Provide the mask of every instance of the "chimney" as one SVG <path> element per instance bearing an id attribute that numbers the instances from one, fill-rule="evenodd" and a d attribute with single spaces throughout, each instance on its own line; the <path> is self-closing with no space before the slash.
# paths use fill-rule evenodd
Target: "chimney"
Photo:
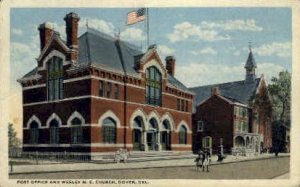
<path id="1" fill-rule="evenodd" d="M 220 95 L 220 91 L 218 86 L 213 86 L 215 87 L 212 87 L 211 91 L 211 95 Z"/>
<path id="2" fill-rule="evenodd" d="M 40 24 L 40 26 L 38 28 L 40 36 L 40 50 L 42 51 L 44 48 L 46 44 L 47 44 L 51 37 L 53 32 L 53 28 L 50 23 L 44 22 L 46 23 Z"/>
<path id="3" fill-rule="evenodd" d="M 72 12 L 70 12 L 70 13 L 66 15 L 64 19 L 66 23 L 66 28 L 67 46 L 71 49 L 70 51 L 66 58 L 66 60 L 70 60 L 72 62 L 76 62 L 78 58 L 78 23 L 80 19 L 78 15 L 76 13 Z"/>
<path id="4" fill-rule="evenodd" d="M 172 75 L 173 77 L 175 73 L 175 62 L 176 60 L 174 56 L 167 56 L 165 60 L 166 62 L 166 67 L 168 74 Z"/>

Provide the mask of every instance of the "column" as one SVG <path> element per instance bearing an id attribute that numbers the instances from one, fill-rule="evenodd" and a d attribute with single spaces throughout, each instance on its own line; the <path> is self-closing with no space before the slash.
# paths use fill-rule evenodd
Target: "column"
<path id="1" fill-rule="evenodd" d="M 160 142 L 161 136 L 160 135 L 160 131 L 157 131 L 156 135 L 157 133 L 156 137 L 157 135 L 156 141 L 156 145 L 158 149 L 158 151 L 161 151 L 162 149 L 161 142 L 160 144 L 161 140 Z"/>
<path id="2" fill-rule="evenodd" d="M 142 145 L 144 149 L 144 151 L 148 151 L 147 138 L 147 133 L 148 132 L 144 131 L 142 133 Z"/>

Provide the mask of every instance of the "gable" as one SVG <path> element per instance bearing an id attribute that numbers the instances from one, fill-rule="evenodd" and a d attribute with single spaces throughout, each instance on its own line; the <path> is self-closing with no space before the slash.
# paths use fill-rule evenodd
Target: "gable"
<path id="1" fill-rule="evenodd" d="M 156 50 L 155 49 L 151 49 L 141 58 L 140 63 L 140 70 L 145 73 L 146 69 L 149 67 L 154 66 L 160 71 L 164 78 L 165 80 L 167 77 L 167 72 Z"/>
<path id="2" fill-rule="evenodd" d="M 46 57 L 50 55 L 49 54 L 54 50 L 57 51 L 65 56 L 66 56 L 69 49 L 59 37 L 54 34 L 50 40 L 46 45 L 43 50 L 42 50 L 38 59 L 38 67 L 43 68 L 45 65 L 42 63 L 44 62 Z"/>

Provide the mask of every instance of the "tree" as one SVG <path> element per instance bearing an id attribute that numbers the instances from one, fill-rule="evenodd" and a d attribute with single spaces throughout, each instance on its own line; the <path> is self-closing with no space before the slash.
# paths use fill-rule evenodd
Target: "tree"
<path id="1" fill-rule="evenodd" d="M 290 127 L 290 122 L 291 88 L 291 74 L 287 71 L 282 71 L 284 72 L 280 72 L 278 77 L 274 77 L 271 79 L 272 83 L 268 86 L 269 92 L 271 96 L 273 104 L 273 113 L 274 121 L 272 122 L 273 144 L 277 150 L 278 151 L 287 151 L 287 144 L 289 147 L 289 142 L 286 142 L 286 136 L 287 136 L 286 132 Z"/>
<path id="2" fill-rule="evenodd" d="M 274 77 L 271 79 L 272 83 L 268 86 L 269 92 L 271 96 L 273 104 L 273 108 L 275 120 L 279 120 L 280 122 L 285 123 L 290 121 L 290 110 L 291 90 L 291 75 L 288 71 L 284 71 L 279 73 L 279 77 Z"/>
<path id="3" fill-rule="evenodd" d="M 17 137 L 17 133 L 14 128 L 12 123 L 9 123 L 8 126 L 8 132 L 9 144 L 9 148 L 15 148 L 20 146 L 21 142 L 19 138 Z"/>

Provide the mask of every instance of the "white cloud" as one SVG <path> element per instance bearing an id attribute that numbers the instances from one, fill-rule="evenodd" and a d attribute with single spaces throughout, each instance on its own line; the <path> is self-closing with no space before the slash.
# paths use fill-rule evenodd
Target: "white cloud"
<path id="1" fill-rule="evenodd" d="M 239 56 L 240 55 L 240 51 L 238 50 L 236 51 L 234 51 L 233 54 L 235 56 Z"/>
<path id="2" fill-rule="evenodd" d="M 170 41 L 170 42 L 175 43 L 173 42 L 183 41 L 187 39 L 192 39 L 198 41 L 200 40 L 207 41 L 226 40 L 228 40 L 230 39 L 229 35 L 221 35 L 218 31 L 212 30 L 207 30 L 203 29 L 198 25 L 191 24 L 190 22 L 182 22 L 182 23 L 175 25 L 174 28 L 173 33 L 167 35 Z"/>
<path id="3" fill-rule="evenodd" d="M 174 49 L 167 47 L 169 46 L 162 45 L 158 45 L 157 47 L 158 53 L 159 53 L 161 57 L 169 56 L 170 55 L 174 55 L 175 51 Z"/>
<path id="4" fill-rule="evenodd" d="M 249 20 L 234 20 L 220 21 L 212 22 L 202 21 L 200 25 L 201 28 L 206 29 L 217 29 L 231 31 L 235 30 L 244 31 L 254 31 L 258 32 L 263 30 L 263 28 L 256 25 L 256 21 L 252 19 L 247 19 Z"/>
<path id="5" fill-rule="evenodd" d="M 188 87 L 192 87 L 211 84 L 221 83 L 235 81 L 244 80 L 245 76 L 244 62 L 236 66 L 233 66 L 229 64 L 213 63 L 194 62 L 187 65 L 176 65 L 176 77 L 183 83 Z M 271 63 L 266 62 L 260 63 L 256 74 L 259 78 L 263 73 L 269 83 L 272 76 L 277 76 L 279 72 L 284 70 L 284 67 L 277 65 Z"/>
<path id="6" fill-rule="evenodd" d="M 252 52 L 254 52 L 261 56 L 270 56 L 274 55 L 280 57 L 287 57 L 291 55 L 291 43 L 289 42 L 282 42 L 284 43 L 276 42 L 272 42 L 274 43 L 264 44 L 256 48 L 251 49 L 254 51 Z"/>
<path id="7" fill-rule="evenodd" d="M 11 30 L 13 31 L 12 32 L 14 35 L 21 36 L 23 35 L 23 31 L 21 29 L 17 29 L 15 28 Z"/>
<path id="8" fill-rule="evenodd" d="M 110 22 L 100 19 L 93 18 L 89 17 L 82 17 L 80 22 L 79 23 L 79 28 L 84 29 L 86 28 L 86 20 L 88 23 L 88 27 L 93 28 L 100 31 L 110 35 L 113 35 L 115 31 L 115 29 L 114 25 Z"/>
<path id="9" fill-rule="evenodd" d="M 210 47 L 205 47 L 207 48 L 204 48 L 199 51 L 192 51 L 191 53 L 194 55 L 200 55 L 198 54 L 207 55 L 216 55 L 217 53 L 217 51 Z"/>
<path id="10" fill-rule="evenodd" d="M 27 73 L 35 67 L 37 66 L 37 62 L 36 62 L 35 58 L 37 58 L 40 51 L 38 34 L 34 35 L 30 37 L 30 42 L 26 43 L 14 42 L 12 42 L 10 47 L 11 61 L 12 62 L 10 68 L 14 72 L 10 74 L 11 84 L 11 90 L 18 90 L 20 89 L 20 85 L 16 82 L 18 78 L 19 80 L 23 75 Z"/>
<path id="11" fill-rule="evenodd" d="M 172 33 L 167 35 L 170 41 L 174 43 L 175 42 L 182 41 L 188 39 L 200 40 L 207 41 L 230 40 L 232 38 L 227 34 L 221 34 L 225 31 L 246 31 L 259 32 L 263 30 L 263 28 L 259 26 L 256 25 L 256 21 L 252 19 L 248 19 L 246 20 L 233 20 L 219 21 L 211 22 L 207 21 L 203 21 L 199 24 L 193 24 L 189 22 L 183 22 L 175 25 Z"/>
<path id="12" fill-rule="evenodd" d="M 146 39 L 146 38 L 142 30 L 137 28 L 133 28 L 135 27 L 132 28 L 128 28 L 123 31 L 120 35 L 121 39 L 128 41 L 142 41 Z"/>

